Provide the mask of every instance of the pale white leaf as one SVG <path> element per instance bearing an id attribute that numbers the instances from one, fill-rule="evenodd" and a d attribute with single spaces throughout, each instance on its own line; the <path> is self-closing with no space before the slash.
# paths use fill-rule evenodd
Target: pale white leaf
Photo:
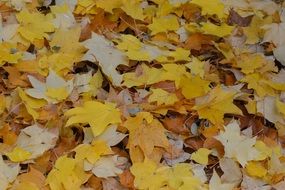
<path id="1" fill-rule="evenodd" d="M 225 126 L 225 131 L 220 133 L 219 135 L 215 137 L 218 140 L 223 144 L 225 152 L 225 157 L 235 159 L 244 167 L 248 161 L 256 159 L 259 155 L 259 153 L 254 146 L 256 142 L 256 137 L 252 138 L 249 138 L 245 136 L 240 134 L 240 128 L 238 122 L 235 120 Z"/>
<path id="2" fill-rule="evenodd" d="M 283 65 L 285 66 L 285 44 L 281 46 L 280 46 L 275 49 L 274 49 L 273 53 L 274 51 L 274 55 L 279 62 Z"/>
<path id="3" fill-rule="evenodd" d="M 241 182 L 242 178 L 242 174 L 241 170 L 239 166 L 234 160 L 227 158 L 222 158 L 219 163 L 221 168 L 224 173 L 221 177 L 221 180 L 226 183 L 232 183 L 236 185 L 237 185 Z"/>
<path id="4" fill-rule="evenodd" d="M 35 158 L 42 155 L 44 152 L 54 147 L 58 138 L 58 136 L 57 132 L 52 132 L 52 130 L 50 129 L 46 129 L 42 128 L 35 124 L 35 125 L 30 126 L 23 129 L 19 135 L 17 141 L 16 140 L 16 145 L 31 153 L 31 159 Z"/>
<path id="5" fill-rule="evenodd" d="M 101 68 L 103 73 L 108 76 L 108 77 L 112 82 L 114 85 L 118 86 L 121 84 L 122 80 L 122 75 L 119 74 L 116 70 L 117 66 L 120 65 L 128 65 L 128 60 L 124 53 L 116 48 L 113 43 L 107 39 L 103 36 L 95 33 L 92 33 L 92 38 L 84 42 L 84 46 L 88 49 L 89 49 L 82 59 L 83 60 L 87 60 L 93 62 L 97 62 L 98 60 L 98 63 Z"/>
<path id="6" fill-rule="evenodd" d="M 233 190 L 233 189 L 235 186 L 235 184 L 227 183 L 222 183 L 222 182 L 220 178 L 214 169 L 214 172 L 209 184 L 209 190 Z"/>
<path id="7" fill-rule="evenodd" d="M 122 173 L 124 171 L 118 166 L 122 166 L 126 164 L 127 160 L 127 159 L 123 157 L 119 157 L 116 155 L 114 156 L 101 157 L 95 164 L 92 170 L 92 173 L 98 177 L 100 177 L 104 178 L 117 176 L 117 175 Z"/>
<path id="8" fill-rule="evenodd" d="M 2 155 L 0 155 L 0 188 L 1 190 L 5 190 L 8 187 L 9 183 L 13 182 L 16 178 L 20 170 L 19 164 L 6 164 L 3 160 Z"/>
<path id="9" fill-rule="evenodd" d="M 102 140 L 106 142 L 109 146 L 114 146 L 116 145 L 124 139 L 127 135 L 116 131 L 117 127 L 116 125 L 112 125 L 106 129 L 102 134 L 94 138 L 96 139 L 93 140 Z"/>

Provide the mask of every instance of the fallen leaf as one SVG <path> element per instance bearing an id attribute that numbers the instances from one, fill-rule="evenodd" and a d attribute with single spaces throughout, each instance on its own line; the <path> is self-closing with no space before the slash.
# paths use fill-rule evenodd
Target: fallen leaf
<path id="1" fill-rule="evenodd" d="M 110 104 L 105 104 L 95 101 L 90 101 L 83 103 L 85 104 L 81 107 L 77 107 L 69 110 L 64 114 L 68 117 L 70 117 L 67 122 L 66 125 L 67 126 L 73 125 L 79 123 L 86 123 L 90 124 L 93 134 L 95 137 L 103 133 L 103 131 L 107 128 L 109 124 L 117 124 L 121 122 L 119 109 L 118 111 L 117 107 L 116 109 L 114 104 L 108 103 Z"/>

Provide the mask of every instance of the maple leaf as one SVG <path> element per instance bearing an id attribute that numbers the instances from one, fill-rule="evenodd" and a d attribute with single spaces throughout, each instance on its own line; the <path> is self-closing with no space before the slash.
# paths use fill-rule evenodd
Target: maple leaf
<path id="1" fill-rule="evenodd" d="M 93 137 L 95 141 L 104 141 L 110 146 L 114 146 L 116 145 L 124 139 L 127 135 L 128 134 L 124 134 L 116 131 L 117 127 L 116 125 L 113 125 L 109 127 L 100 135 L 95 137 Z"/>
<path id="2" fill-rule="evenodd" d="M 161 32 L 165 32 L 178 30 L 179 26 L 179 24 L 177 19 L 178 18 L 172 15 L 170 16 L 171 15 L 163 17 L 158 18 L 154 18 L 152 24 L 148 25 L 148 28 L 152 31 L 151 34 L 154 35 Z"/>
<path id="3" fill-rule="evenodd" d="M 219 37 L 223 37 L 227 36 L 231 34 L 234 28 L 233 26 L 229 26 L 229 25 L 223 23 L 221 26 L 218 26 L 209 22 L 205 23 L 200 24 L 202 25 L 201 30 L 206 34 L 214 35 Z"/>
<path id="4" fill-rule="evenodd" d="M 256 94 L 260 97 L 263 97 L 267 95 L 275 96 L 276 92 L 277 91 L 281 91 L 285 90 L 285 84 L 280 82 L 275 82 L 271 80 L 265 75 L 263 75 L 259 73 L 254 73 L 246 76 L 239 81 L 244 82 L 245 82 L 248 84 L 248 88 L 251 89 L 251 88 L 255 90 Z"/>
<path id="5" fill-rule="evenodd" d="M 19 147 L 15 147 L 11 152 L 6 153 L 6 157 L 7 155 L 9 159 L 14 162 L 21 162 L 27 160 L 31 157 L 31 153 Z"/>
<path id="6" fill-rule="evenodd" d="M 51 13 L 56 17 L 53 19 L 53 23 L 56 28 L 67 29 L 68 29 L 75 25 L 76 23 L 76 21 L 72 12 L 69 8 L 67 4 L 67 3 L 64 4 L 55 6 L 51 6 Z M 79 45 L 78 47 L 80 47 Z"/>
<path id="7" fill-rule="evenodd" d="M 193 160 L 200 164 L 207 165 L 208 163 L 208 157 L 211 152 L 211 151 L 205 148 L 201 148 L 196 151 L 197 152 L 192 153 L 191 158 Z"/>
<path id="8" fill-rule="evenodd" d="M 283 46 L 280 46 L 275 49 L 274 50 L 274 55 L 279 62 L 283 65 L 285 65 L 285 57 L 283 53 L 285 50 L 285 45 L 281 45 Z"/>
<path id="9" fill-rule="evenodd" d="M 221 168 L 224 173 L 221 177 L 222 182 L 230 183 L 232 184 L 239 185 L 242 180 L 242 175 L 241 170 L 238 163 L 235 161 L 229 158 L 222 158 L 219 163 Z"/>
<path id="10" fill-rule="evenodd" d="M 100 0 L 96 1 L 96 6 L 105 10 L 106 12 L 113 13 L 113 9 L 118 8 L 120 8 L 122 5 L 124 3 L 120 0 Z M 126 5 L 125 10 L 127 7 Z"/>
<path id="11" fill-rule="evenodd" d="M 214 169 L 214 172 L 210 181 L 209 186 L 209 190 L 232 190 L 235 186 L 234 184 L 224 183 L 222 183 L 220 178 Z"/>
<path id="12" fill-rule="evenodd" d="M 246 74 L 254 73 L 256 70 L 267 64 L 268 64 L 268 62 L 262 54 L 255 54 L 251 55 L 252 54 L 248 55 L 241 55 L 240 60 L 238 60 L 237 66 L 240 67 L 242 72 Z"/>
<path id="13" fill-rule="evenodd" d="M 44 99 L 52 103 L 57 103 L 67 98 L 71 92 L 73 88 L 73 82 L 72 80 L 66 81 L 55 73 L 54 71 L 50 70 L 48 75 L 46 79 L 46 83 L 44 83 L 38 80 L 34 77 L 30 75 L 28 77 L 31 83 L 34 88 L 28 89 L 27 88 L 25 92 L 30 96 L 39 99 Z"/>
<path id="14" fill-rule="evenodd" d="M 26 108 L 28 113 L 32 116 L 35 120 L 39 118 L 39 114 L 36 110 L 43 107 L 45 104 L 46 106 L 46 102 L 45 100 L 41 100 L 33 98 L 27 95 L 22 89 L 18 88 L 18 92 L 19 96 L 22 100 L 25 105 Z"/>
<path id="15" fill-rule="evenodd" d="M 221 88 L 219 86 L 210 91 L 209 95 L 199 98 L 201 99 L 196 99 L 196 105 L 191 109 L 197 110 L 200 119 L 201 118 L 207 119 L 210 121 L 214 124 L 222 124 L 223 122 L 223 117 L 225 113 L 229 113 L 242 115 L 242 113 L 233 103 L 233 99 L 236 93 L 232 91 L 226 91 Z"/>
<path id="16" fill-rule="evenodd" d="M 285 130 L 285 84 L 284 59 L 284 8 L 278 0 L 190 0 L 41 0 L 7 0 L 0 3 L 0 67 L 0 72 L 3 76 L 0 80 L 0 154 L 0 189 L 59 190 L 103 189 L 188 190 L 228 190 L 235 189 L 254 190 L 284 189 L 284 149 L 281 145 Z M 217 158 L 215 165 L 224 172 L 220 178 L 215 167 L 211 176 L 205 174 L 205 166 L 213 163 L 210 154 Z M 235 121 L 228 123 L 232 116 L 239 118 L 241 126 Z M 265 127 L 264 119 L 276 127 Z M 188 154 L 189 147 L 196 150 Z"/>
<path id="17" fill-rule="evenodd" d="M 9 186 L 9 183 L 11 183 L 15 180 L 17 176 L 20 171 L 20 168 L 18 164 L 6 164 L 3 160 L 2 155 L 0 155 L 0 188 L 4 190 Z"/>
<path id="18" fill-rule="evenodd" d="M 182 76 L 187 74 L 186 70 L 184 65 L 169 64 L 165 64 L 162 69 L 153 68 L 147 67 L 149 66 L 143 65 L 141 67 L 142 71 L 138 76 L 136 72 L 132 72 L 124 74 L 123 79 L 124 77 L 124 81 L 123 85 L 125 85 L 128 87 L 139 86 L 144 85 L 148 85 L 168 80 L 171 81 L 175 81 L 175 85 L 178 87 L 181 81 Z"/>
<path id="19" fill-rule="evenodd" d="M 236 120 L 225 126 L 225 131 L 220 133 L 219 135 L 215 137 L 218 140 L 223 144 L 225 152 L 225 157 L 230 158 L 236 159 L 242 166 L 244 166 L 248 163 L 246 162 L 257 159 L 259 155 L 259 153 L 255 147 L 254 146 L 256 142 L 256 137 L 254 138 L 249 138 L 245 136 L 240 134 L 240 129 L 239 125 Z"/>
<path id="20" fill-rule="evenodd" d="M 263 166 L 262 165 L 261 163 L 252 161 L 250 162 L 246 165 L 246 170 L 249 175 L 249 176 L 263 178 L 261 177 L 265 177 L 267 173 L 267 169 Z"/>
<path id="21" fill-rule="evenodd" d="M 58 138 L 57 134 L 56 132 L 52 132 L 52 130 L 42 128 L 35 124 L 36 125 L 29 126 L 22 130 L 17 139 L 16 143 L 17 147 L 18 147 L 30 153 L 29 158 L 30 159 L 32 159 L 38 157 L 44 153 L 46 151 L 54 147 Z"/>
<path id="22" fill-rule="evenodd" d="M 32 42 L 36 39 L 40 39 L 47 38 L 49 37 L 47 33 L 55 31 L 54 30 L 54 26 L 51 21 L 52 19 L 52 15 L 50 14 L 44 15 L 37 12 L 31 13 L 26 10 L 22 11 L 16 15 L 18 22 L 19 20 L 20 25 L 18 29 L 18 31 L 21 35 L 24 38 Z"/>
<path id="23" fill-rule="evenodd" d="M 115 105 L 110 103 L 106 104 L 101 103 L 96 101 L 88 101 L 84 103 L 82 107 L 79 107 L 73 108 L 69 110 L 65 113 L 65 116 L 70 117 L 65 125 L 68 126 L 79 123 L 88 123 L 91 127 L 94 136 L 97 136 L 101 134 L 107 128 L 109 124 L 117 124 L 121 122 L 120 113 L 119 109 L 115 108 Z"/>
<path id="24" fill-rule="evenodd" d="M 166 179 L 165 176 L 161 176 L 156 174 L 155 172 L 158 167 L 153 161 L 146 159 L 141 163 L 134 163 L 130 169 L 131 173 L 135 176 L 134 185 L 139 188 L 142 189 L 156 190 L 160 188 L 162 183 L 167 180 Z"/>
<path id="25" fill-rule="evenodd" d="M 123 171 L 120 167 L 120 166 L 122 167 L 125 163 L 126 165 L 127 159 L 124 157 L 120 157 L 116 155 L 113 156 L 103 157 L 101 157 L 92 167 L 92 173 L 98 177 L 108 178 L 109 177 L 114 177 L 123 172 Z"/>
<path id="26" fill-rule="evenodd" d="M 76 89 L 78 93 L 89 93 L 93 96 L 96 96 L 98 92 L 98 91 L 102 85 L 103 79 L 103 77 L 100 71 L 97 71 L 92 77 L 92 73 L 91 71 L 85 74 L 76 74 L 75 78 L 74 79 L 74 89 Z"/>
<path id="27" fill-rule="evenodd" d="M 55 71 L 58 72 L 64 69 L 72 70 L 71 69 L 74 63 L 80 61 L 82 57 L 85 50 L 84 46 L 79 42 L 80 35 L 81 31 L 81 27 L 72 27 L 74 28 L 65 29 L 61 28 L 55 31 L 55 32 L 52 39 L 49 43 L 51 47 L 52 50 L 54 50 L 54 53 L 48 56 L 46 61 L 50 68 Z"/>
<path id="28" fill-rule="evenodd" d="M 45 182 L 46 178 L 45 177 L 41 172 L 32 167 L 30 167 L 29 172 L 25 173 L 22 174 L 18 176 L 13 185 L 12 189 L 21 189 L 36 190 L 40 190 L 38 189 L 44 190 L 48 190 L 48 187 L 45 186 Z"/>
<path id="29" fill-rule="evenodd" d="M 274 23 L 268 24 L 262 27 L 266 32 L 265 32 L 263 41 L 266 42 L 273 42 L 276 46 L 280 46 L 285 44 L 285 42 L 284 37 L 283 39 L 284 33 L 281 31 L 284 31 L 285 27 L 285 22 L 280 22 L 282 23 Z"/>
<path id="30" fill-rule="evenodd" d="M 200 96 L 204 96 L 210 89 L 209 84 L 210 86 L 210 81 L 204 80 L 199 77 L 200 76 L 193 76 L 188 74 L 188 75 L 182 77 L 181 79 L 181 83 L 180 88 L 181 86 L 182 94 L 186 97 L 184 98 L 190 99 L 195 98 Z"/>
<path id="31" fill-rule="evenodd" d="M 116 67 L 119 65 L 128 65 L 128 60 L 126 56 L 119 50 L 115 48 L 114 44 L 103 36 L 99 35 L 95 33 L 92 33 L 92 38 L 84 42 L 84 46 L 89 49 L 82 59 L 83 60 L 87 60 L 92 62 L 96 62 L 97 61 L 101 68 L 103 73 L 107 75 L 114 85 L 119 86 L 122 80 L 122 76 L 116 71 Z"/>
<path id="32" fill-rule="evenodd" d="M 4 65 L 6 62 L 11 63 L 18 63 L 18 61 L 21 57 L 22 59 L 22 53 L 17 50 L 15 45 L 10 43 L 5 42 L 0 44 L 0 66 Z"/>
<path id="33" fill-rule="evenodd" d="M 166 131 L 165 130 L 162 125 L 158 120 L 154 119 L 152 115 L 150 113 L 146 112 L 139 112 L 135 118 L 129 117 L 125 123 L 124 121 L 124 125 L 129 131 L 129 141 L 128 146 L 129 148 L 139 146 L 147 158 L 152 158 L 150 157 L 153 152 L 155 147 L 158 147 L 167 148 L 169 145 L 168 141 L 164 133 Z"/>
<path id="34" fill-rule="evenodd" d="M 133 1 L 126 0 L 122 0 L 123 5 L 122 3 L 121 9 L 127 13 L 125 14 L 127 14 L 133 18 L 136 19 L 140 20 L 144 20 L 145 17 L 143 13 L 143 9 L 139 6 L 141 6 L 140 4 L 140 0 L 131 0 Z"/>
<path id="35" fill-rule="evenodd" d="M 190 63 L 186 64 L 185 66 L 191 70 L 191 74 L 201 76 L 199 77 L 204 78 L 205 72 L 205 62 L 201 61 L 198 59 L 194 57 L 193 57 Z"/>
<path id="36" fill-rule="evenodd" d="M 92 144 L 81 144 L 77 146 L 74 150 L 76 152 L 75 159 L 75 160 L 80 161 L 84 160 L 85 159 L 92 164 L 93 164 L 100 159 L 101 156 L 111 154 L 113 153 L 108 145 L 103 141 L 93 141 Z"/>
<path id="37" fill-rule="evenodd" d="M 172 167 L 160 167 L 156 165 L 153 161 L 146 159 L 145 158 L 144 162 L 138 163 L 134 163 L 130 169 L 132 173 L 135 177 L 134 183 L 137 188 L 142 189 L 147 189 L 154 190 L 159 189 L 166 186 L 167 188 L 172 189 L 184 190 L 189 189 L 195 189 L 206 190 L 206 187 L 203 186 L 201 181 L 197 177 L 193 176 L 190 165 L 185 163 L 177 164 Z"/>
<path id="38" fill-rule="evenodd" d="M 223 18 L 226 16 L 224 12 L 224 9 L 225 7 L 222 1 L 220 0 L 210 0 L 206 1 L 192 0 L 191 3 L 195 4 L 201 7 L 203 16 L 204 15 L 208 14 L 211 15 L 215 15 L 215 13 L 218 17 Z"/>
<path id="39" fill-rule="evenodd" d="M 151 89 L 152 93 L 149 97 L 148 100 L 150 102 L 157 102 L 157 105 L 161 105 L 163 104 L 167 105 L 171 105 L 178 101 L 178 99 L 176 95 L 174 94 L 169 93 L 166 91 L 162 89 Z"/>
<path id="40" fill-rule="evenodd" d="M 50 171 L 47 177 L 46 181 L 49 186 L 51 190 L 62 190 L 66 189 L 75 190 L 79 190 L 81 185 L 85 183 L 91 175 L 85 173 L 83 169 L 83 163 L 77 163 L 77 161 L 73 159 L 66 156 L 63 156 L 58 158 L 53 169 Z"/>
<path id="41" fill-rule="evenodd" d="M 171 62 L 182 61 L 186 61 L 190 60 L 189 55 L 189 51 L 182 48 L 177 48 L 174 50 L 168 50 L 164 49 L 157 44 L 145 43 L 142 42 L 137 38 L 131 35 L 120 35 L 120 38 L 115 40 L 118 44 L 116 47 L 121 50 L 125 51 L 128 58 L 132 60 L 149 61 L 156 60 L 160 62 Z"/>

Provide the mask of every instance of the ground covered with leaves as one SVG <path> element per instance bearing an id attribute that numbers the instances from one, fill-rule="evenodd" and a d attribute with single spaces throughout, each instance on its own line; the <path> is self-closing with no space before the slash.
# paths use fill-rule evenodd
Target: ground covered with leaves
<path id="1" fill-rule="evenodd" d="M 285 16 L 283 1 L 263 0 L 56 0 L 1 0 L 0 53 L 0 190 L 136 190 L 285 190 Z"/>

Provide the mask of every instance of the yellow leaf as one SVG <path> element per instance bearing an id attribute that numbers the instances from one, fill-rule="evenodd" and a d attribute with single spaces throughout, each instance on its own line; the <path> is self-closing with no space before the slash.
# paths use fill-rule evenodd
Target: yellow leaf
<path id="1" fill-rule="evenodd" d="M 210 90 L 209 83 L 210 85 L 210 81 L 207 81 L 202 79 L 198 76 L 191 76 L 189 73 L 187 76 L 183 76 L 181 80 L 181 84 L 180 85 L 182 90 L 182 94 L 186 97 L 184 98 L 190 99 L 205 95 Z"/>
<path id="2" fill-rule="evenodd" d="M 65 29 L 60 29 L 55 32 L 52 39 L 49 44 L 54 51 L 57 51 L 56 47 L 57 48 L 59 49 L 57 50 L 63 53 L 67 53 L 74 54 L 74 57 L 80 58 L 80 54 L 85 51 L 84 47 L 83 46 L 79 41 L 81 30 L 81 28 L 79 27 L 75 27 L 67 30 Z"/>
<path id="3" fill-rule="evenodd" d="M 200 178 L 194 177 L 190 178 L 186 178 L 183 180 L 183 184 L 179 188 L 178 190 L 195 190 L 197 189 L 201 190 L 205 190 L 209 189 L 201 182 L 202 181 L 198 179 Z"/>
<path id="4" fill-rule="evenodd" d="M 249 114 L 256 114 L 257 110 L 257 108 L 256 101 L 252 100 L 249 100 L 247 104 L 245 106 Z"/>
<path id="5" fill-rule="evenodd" d="M 73 190 L 79 190 L 82 184 L 83 184 L 87 181 L 90 176 L 90 174 L 86 174 L 83 169 L 83 162 L 78 163 L 75 159 L 69 158 L 66 156 L 62 156 L 57 159 L 54 167 L 49 173 L 46 181 L 49 186 L 51 190 L 66 190 L 64 189 Z"/>
<path id="6" fill-rule="evenodd" d="M 246 166 L 246 170 L 249 175 L 254 177 L 258 177 L 260 178 L 265 177 L 267 173 L 267 169 L 262 166 L 262 164 L 258 162 L 250 161 L 252 162 L 249 162 Z"/>
<path id="7" fill-rule="evenodd" d="M 263 25 L 262 19 L 257 16 L 254 16 L 252 19 L 251 24 L 247 27 L 243 27 L 243 31 L 246 37 L 247 37 L 246 42 L 246 44 L 255 44 L 259 42 L 260 40 L 261 32 L 262 28 L 261 30 L 260 26 Z"/>
<path id="8" fill-rule="evenodd" d="M 36 109 L 41 108 L 48 103 L 44 100 L 41 100 L 33 98 L 29 96 L 20 88 L 18 88 L 18 93 L 20 98 L 21 98 L 23 102 L 32 108 Z"/>
<path id="9" fill-rule="evenodd" d="M 119 109 L 116 108 L 114 104 L 108 103 L 110 104 L 105 104 L 95 101 L 89 101 L 84 103 L 82 107 L 77 107 L 69 110 L 64 114 L 68 117 L 70 117 L 67 122 L 66 125 L 67 126 L 80 123 L 88 123 L 91 127 L 94 136 L 97 136 L 101 134 L 106 128 L 109 124 L 117 124 L 121 122 L 121 118 L 120 117 L 121 115 Z"/>
<path id="10" fill-rule="evenodd" d="M 176 51 L 163 51 L 161 56 L 157 56 L 159 57 L 155 59 L 158 61 L 161 62 L 169 62 L 186 61 L 190 61 L 190 56 L 189 58 L 190 53 L 189 50 L 187 50 L 179 47 L 174 50 Z"/>
<path id="11" fill-rule="evenodd" d="M 99 88 L 101 88 L 103 81 L 103 77 L 100 71 L 98 70 L 93 76 L 90 81 L 89 84 L 90 88 L 92 89 L 90 90 L 93 96 L 95 97 L 97 95 Z"/>
<path id="12" fill-rule="evenodd" d="M 272 17 L 267 17 L 263 18 L 263 16 L 256 14 L 255 14 L 252 19 L 251 24 L 247 27 L 243 27 L 243 31 L 245 35 L 247 38 L 245 43 L 248 44 L 255 44 L 259 42 L 261 37 L 263 36 L 263 29 L 259 26 L 263 26 L 267 24 L 271 24 L 272 22 Z"/>
<path id="13" fill-rule="evenodd" d="M 201 7 L 202 9 L 202 15 L 215 15 L 215 14 L 220 18 L 225 18 L 226 16 L 224 12 L 224 9 L 225 7 L 222 1 L 220 0 L 207 0 L 203 1 L 199 0 L 192 0 L 191 3 L 195 4 Z"/>
<path id="14" fill-rule="evenodd" d="M 93 0 L 78 0 L 77 6 L 74 12 L 76 14 L 81 14 L 83 15 L 88 13 L 89 14 L 96 14 L 97 9 L 96 4 L 97 3 Z"/>
<path id="15" fill-rule="evenodd" d="M 240 67 L 242 72 L 246 74 L 252 73 L 256 71 L 255 70 L 261 67 L 267 63 L 267 60 L 260 54 L 251 54 L 249 55 L 242 55 L 238 61 L 237 64 L 238 67 Z"/>
<path id="16" fill-rule="evenodd" d="M 176 95 L 174 94 L 172 94 L 162 89 L 151 89 L 152 93 L 149 97 L 148 100 L 150 102 L 157 102 L 157 104 L 158 106 L 163 104 L 167 105 L 171 105 L 178 101 L 178 99 Z"/>
<path id="17" fill-rule="evenodd" d="M 257 140 L 259 141 L 256 141 L 255 147 L 259 152 L 260 153 L 258 159 L 256 160 L 263 160 L 267 158 L 269 158 L 273 155 L 272 154 L 278 155 L 276 156 L 281 156 L 281 148 L 277 147 L 279 146 L 272 147 L 268 147 L 263 141 Z"/>
<path id="18" fill-rule="evenodd" d="M 208 163 L 208 157 L 211 152 L 212 151 L 205 148 L 199 148 L 196 152 L 192 153 L 191 158 L 191 159 L 200 164 L 207 165 Z"/>
<path id="19" fill-rule="evenodd" d="M 22 11 L 16 15 L 18 22 L 19 20 L 20 25 L 18 29 L 18 31 L 21 35 L 24 38 L 32 42 L 37 39 L 49 38 L 47 33 L 55 31 L 54 30 L 54 26 L 52 23 L 52 15 L 50 14 L 45 15 L 37 12 L 31 13 L 26 10 Z"/>
<path id="20" fill-rule="evenodd" d="M 120 39 L 116 40 L 115 40 L 118 44 L 116 47 L 121 50 L 124 50 L 129 59 L 133 60 L 148 61 L 156 60 L 160 62 L 170 62 L 185 61 L 189 61 L 190 59 L 189 54 L 190 56 L 190 51 L 179 47 L 172 51 L 163 49 L 150 43 L 144 43 L 139 40 L 139 39 L 132 35 L 121 35 Z"/>
<path id="21" fill-rule="evenodd" d="M 95 164 L 95 163 L 102 155 L 106 155 L 111 154 L 113 153 L 110 147 L 103 141 L 93 141 L 91 145 L 89 144 L 81 144 L 74 149 L 75 153 L 76 151 L 75 160 L 80 161 L 87 159 L 91 164 Z"/>
<path id="22" fill-rule="evenodd" d="M 40 190 L 36 184 L 30 182 L 26 182 L 24 181 L 20 183 L 21 184 L 17 186 L 15 190 L 21 190 L 25 189 L 26 190 Z"/>
<path id="23" fill-rule="evenodd" d="M 22 53 L 18 52 L 16 48 L 16 45 L 11 44 L 6 42 L 2 42 L 0 45 L 0 66 L 4 65 L 6 62 L 11 63 L 17 63 L 20 58 L 22 57 Z"/>
<path id="24" fill-rule="evenodd" d="M 134 183 L 136 188 L 140 189 L 159 190 L 157 189 L 164 190 L 190 190 L 194 189 L 204 190 L 208 189 L 206 187 L 198 177 L 194 176 L 191 170 L 191 165 L 187 163 L 180 163 L 175 165 L 171 167 L 165 166 L 159 167 L 153 162 L 147 159 L 146 159 L 141 163 L 134 163 L 130 169 L 132 173 L 135 177 Z"/>
<path id="25" fill-rule="evenodd" d="M 122 0 L 123 4 L 121 8 L 121 9 L 125 11 L 125 13 L 132 17 L 132 18 L 140 20 L 144 20 L 145 17 L 143 13 L 143 9 L 140 6 L 140 0 L 131 0 L 133 1 L 127 0 Z"/>
<path id="26" fill-rule="evenodd" d="M 131 173 L 135 176 L 134 184 L 136 188 L 143 189 L 156 190 L 160 188 L 161 187 L 163 182 L 167 180 L 166 179 L 164 176 L 157 175 L 155 172 L 157 168 L 157 165 L 152 161 L 148 159 L 145 159 L 143 163 L 133 163 L 133 164 L 130 169 Z"/>
<path id="27" fill-rule="evenodd" d="M 209 22 L 205 23 L 202 23 L 202 25 L 201 30 L 204 31 L 205 34 L 209 34 L 214 35 L 219 37 L 223 37 L 227 36 L 231 34 L 234 28 L 234 26 L 230 26 L 224 23 L 223 23 L 219 26 Z"/>
<path id="28" fill-rule="evenodd" d="M 276 106 L 278 111 L 284 116 L 285 116 L 285 103 L 282 102 L 276 98 Z"/>
<path id="29" fill-rule="evenodd" d="M 124 83 L 122 83 L 128 87 L 146 85 L 154 84 L 155 83 L 166 80 L 175 81 L 176 86 L 179 86 L 181 78 L 184 74 L 187 74 L 186 70 L 184 65 L 170 64 L 165 64 L 162 69 L 152 68 L 145 65 L 141 65 L 142 71 L 143 72 L 139 75 L 138 76 L 136 72 L 132 72 L 124 74 L 123 79 L 124 77 Z"/>
<path id="30" fill-rule="evenodd" d="M 113 13 L 113 9 L 118 8 L 120 8 L 121 7 L 123 3 L 122 0 L 97 0 L 96 3 L 97 7 L 104 9 L 106 12 Z"/>
<path id="31" fill-rule="evenodd" d="M 193 57 L 190 63 L 186 64 L 185 66 L 190 69 L 192 74 L 195 75 L 197 75 L 201 77 L 202 78 L 204 78 L 205 72 L 204 68 L 205 66 L 205 62 L 201 61 L 198 59 L 194 57 Z"/>
<path id="32" fill-rule="evenodd" d="M 179 29 L 179 24 L 177 18 L 177 17 L 168 15 L 170 16 L 167 16 L 158 18 L 154 17 L 152 23 L 148 25 L 148 27 L 151 31 L 151 34 L 154 35 L 161 32 L 175 31 Z"/>
<path id="33" fill-rule="evenodd" d="M 16 162 L 21 162 L 29 159 L 31 155 L 31 153 L 19 147 L 15 147 L 12 152 L 10 152 L 6 154 L 9 158 L 11 161 Z"/>
<path id="34" fill-rule="evenodd" d="M 248 83 L 248 88 L 250 89 L 254 89 L 256 93 L 259 97 L 263 97 L 267 95 L 275 96 L 277 93 L 277 91 L 281 91 L 285 90 L 285 84 L 283 83 L 274 82 L 269 79 L 265 78 L 267 76 L 260 74 L 262 73 L 254 73 L 246 76 L 239 81 Z"/>
<path id="35" fill-rule="evenodd" d="M 223 90 L 219 85 L 212 90 L 210 92 L 208 96 L 201 97 L 198 102 L 196 100 L 196 105 L 192 108 L 197 111 L 199 115 L 199 118 L 202 118 L 207 119 L 214 124 L 220 125 L 223 124 L 223 118 L 225 113 L 230 113 L 235 114 L 242 115 L 241 111 L 238 107 L 233 104 L 233 99 L 236 93 L 231 91 L 227 91 Z"/>
<path id="36" fill-rule="evenodd" d="M 18 92 L 19 96 L 22 100 L 25 105 L 26 108 L 28 113 L 33 116 L 32 117 L 36 120 L 37 118 L 38 120 L 39 115 L 38 111 L 35 110 L 38 109 L 44 106 L 47 102 L 45 100 L 41 100 L 33 98 L 29 96 L 20 88 L 18 88 Z"/>
<path id="37" fill-rule="evenodd" d="M 46 90 L 45 95 L 49 97 L 58 101 L 59 101 L 63 100 L 67 98 L 69 94 L 66 88 L 64 87 L 56 88 L 48 87 Z"/>
<path id="38" fill-rule="evenodd" d="M 147 61 L 151 61 L 152 59 L 152 57 L 150 55 L 151 52 L 145 47 L 148 47 L 139 40 L 139 39 L 132 35 L 121 35 L 121 36 L 120 40 L 117 40 L 118 45 L 116 46 L 118 49 L 126 51 L 126 55 L 127 55 L 129 59 L 134 60 Z"/>

